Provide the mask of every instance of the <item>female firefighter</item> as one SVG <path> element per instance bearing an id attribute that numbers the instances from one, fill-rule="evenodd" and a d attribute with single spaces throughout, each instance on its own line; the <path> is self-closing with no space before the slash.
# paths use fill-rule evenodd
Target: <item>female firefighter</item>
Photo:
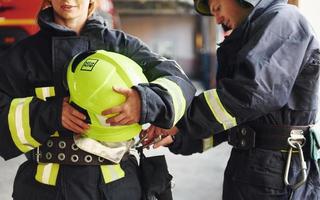
<path id="1" fill-rule="evenodd" d="M 309 130 L 309 125 L 315 124 L 318 105 L 318 96 L 320 57 L 319 44 L 311 27 L 295 6 L 288 5 L 286 0 L 195 0 L 195 8 L 202 15 L 215 16 L 217 23 L 233 31 L 219 46 L 217 54 L 219 68 L 217 74 L 217 88 L 205 91 L 194 99 L 187 112 L 174 129 L 164 131 L 155 127 L 150 128 L 148 144 L 157 135 L 161 134 L 165 135 L 177 133 L 174 139 L 169 135 L 155 146 L 164 145 L 174 142 L 170 145 L 170 150 L 176 153 L 189 154 L 196 152 L 201 152 L 209 146 L 214 146 L 227 140 L 233 147 L 224 176 L 223 193 L 223 200 L 274 199 L 310 199 L 314 200 L 320 198 L 320 186 L 318 161 L 319 157 L 317 153 L 320 135 L 314 131 L 314 126 Z"/>
<path id="2" fill-rule="evenodd" d="M 28 199 L 33 200 L 43 199 L 96 200 L 137 200 L 141 199 L 141 190 L 138 177 L 136 159 L 127 152 L 120 158 L 121 162 L 117 164 L 83 150 L 74 143 L 73 136 L 82 134 L 89 130 L 91 125 L 86 114 L 67 101 L 69 94 L 64 83 L 66 67 L 71 58 L 81 52 L 104 50 L 115 52 L 128 57 L 138 63 L 149 83 L 135 85 L 131 88 L 114 88 L 117 92 L 126 96 L 126 101 L 122 104 L 110 109 L 104 110 L 101 115 L 119 113 L 107 120 L 113 126 L 137 123 L 142 124 L 151 123 L 164 128 L 170 128 L 179 120 L 193 97 L 195 90 L 176 62 L 164 58 L 151 52 L 140 40 L 117 30 L 109 30 L 100 17 L 94 14 L 96 0 L 44 0 L 43 3 L 46 8 L 40 11 L 38 16 L 39 32 L 18 43 L 1 55 L 0 70 L 0 120 L 0 155 L 6 160 L 10 159 L 22 154 L 27 155 L 28 160 L 20 166 L 14 182 L 13 199 L 18 200 Z M 92 151 L 109 154 L 99 150 L 100 147 L 94 146 Z M 95 62 L 88 61 L 85 71 Z M 107 96 L 105 101 L 112 100 Z"/>

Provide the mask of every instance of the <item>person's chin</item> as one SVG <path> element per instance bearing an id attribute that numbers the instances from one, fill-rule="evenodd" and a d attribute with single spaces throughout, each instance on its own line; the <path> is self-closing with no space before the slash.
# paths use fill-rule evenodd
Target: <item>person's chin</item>
<path id="1" fill-rule="evenodd" d="M 222 27 L 225 32 L 230 31 L 228 30 L 232 30 L 232 27 L 228 26 L 224 24 L 222 24 Z"/>

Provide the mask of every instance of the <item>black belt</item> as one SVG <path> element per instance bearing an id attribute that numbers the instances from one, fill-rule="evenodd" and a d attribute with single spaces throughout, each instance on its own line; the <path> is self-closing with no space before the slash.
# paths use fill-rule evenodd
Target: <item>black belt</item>
<path id="1" fill-rule="evenodd" d="M 73 138 L 61 137 L 51 137 L 46 143 L 35 149 L 30 152 L 27 156 L 28 159 L 31 159 L 37 162 L 44 163 L 55 163 L 67 165 L 111 165 L 116 163 L 93 154 L 89 153 L 78 148 L 74 142 Z M 122 160 L 126 159 L 129 154 L 125 154 Z"/>
<path id="2" fill-rule="evenodd" d="M 253 125 L 240 125 L 236 127 L 232 128 L 228 130 L 228 143 L 238 149 L 244 149 L 259 148 L 271 150 L 284 150 L 288 149 L 289 145 L 287 141 L 293 131 L 297 131 L 305 135 L 308 132 L 309 126 L 288 126 L 284 125 L 282 126 L 254 124 Z"/>

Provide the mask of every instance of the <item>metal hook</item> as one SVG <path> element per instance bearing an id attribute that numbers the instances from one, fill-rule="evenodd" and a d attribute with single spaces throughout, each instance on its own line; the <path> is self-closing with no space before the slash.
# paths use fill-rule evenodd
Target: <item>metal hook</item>
<path id="1" fill-rule="evenodd" d="M 146 139 L 147 139 L 148 135 L 147 134 L 145 135 L 141 138 L 139 140 L 137 143 L 135 143 L 133 147 L 136 148 L 144 147 L 143 146 L 142 142 Z"/>
<path id="2" fill-rule="evenodd" d="M 288 142 L 290 145 L 291 146 L 289 150 L 286 164 L 284 176 L 284 181 L 286 185 L 290 187 L 294 190 L 304 184 L 307 178 L 307 168 L 303 153 L 302 146 L 298 143 L 300 142 L 295 142 L 293 143 L 290 139 L 290 143 L 288 137 Z M 292 150 L 293 148 L 297 148 L 299 152 L 300 165 L 302 173 L 302 176 L 301 180 L 296 183 L 292 184 L 289 183 L 288 179 L 292 155 Z"/>

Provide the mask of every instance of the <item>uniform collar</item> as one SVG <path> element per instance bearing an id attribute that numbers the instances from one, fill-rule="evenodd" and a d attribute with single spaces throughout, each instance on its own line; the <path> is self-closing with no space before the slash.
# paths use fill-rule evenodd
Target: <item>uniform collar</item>
<path id="1" fill-rule="evenodd" d="M 41 11 L 40 12 L 38 16 L 38 23 L 40 27 L 41 30 L 53 36 L 76 36 L 76 32 L 64 26 L 56 24 L 53 19 L 53 11 L 52 6 Z M 102 17 L 101 17 L 96 14 L 95 14 L 91 17 L 89 17 L 85 25 L 85 26 L 81 32 L 80 34 L 81 36 L 83 32 L 86 32 L 90 30 L 90 29 L 107 27 L 105 22 Z"/>
<path id="2" fill-rule="evenodd" d="M 264 13 L 267 8 L 273 5 L 282 3 L 286 3 L 289 1 L 287 0 L 260 0 L 256 5 L 252 11 L 249 15 L 247 19 L 250 21 L 253 21 Z"/>
<path id="3" fill-rule="evenodd" d="M 256 19 L 264 13 L 267 8 L 276 4 L 280 4 L 287 3 L 287 0 L 260 0 L 253 9 L 246 19 L 243 21 L 241 25 L 234 30 L 233 31 L 220 45 L 220 46 L 223 44 L 227 44 L 231 42 L 244 40 L 245 33 L 248 29 L 246 28 L 250 27 L 250 24 L 256 20 L 254 19 Z"/>

